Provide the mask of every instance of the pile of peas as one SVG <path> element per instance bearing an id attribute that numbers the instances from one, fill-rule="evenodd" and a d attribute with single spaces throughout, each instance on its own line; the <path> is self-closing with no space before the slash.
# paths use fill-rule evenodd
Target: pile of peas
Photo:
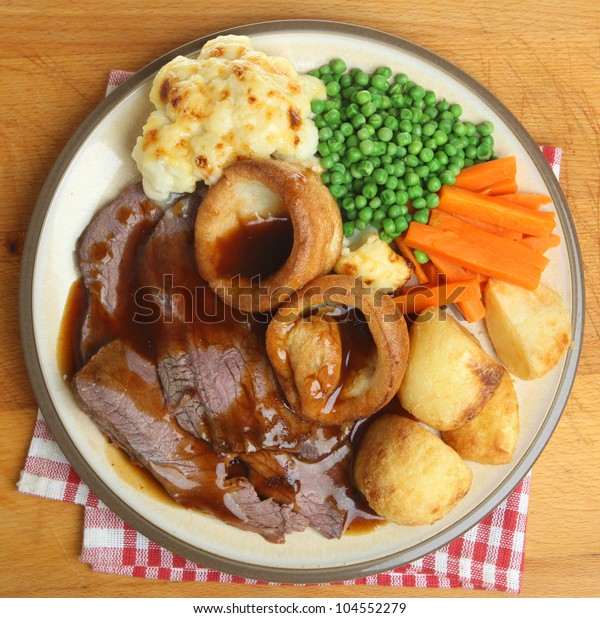
<path id="1" fill-rule="evenodd" d="M 436 94 L 411 81 L 405 73 L 397 74 L 392 81 L 392 69 L 380 66 L 372 75 L 357 68 L 347 71 L 346 63 L 338 58 L 309 73 L 325 82 L 327 100 L 313 100 L 311 106 L 319 135 L 318 151 L 324 171 L 321 178 L 341 207 L 345 236 L 352 236 L 355 230 L 364 230 L 368 224 L 377 229 L 382 240 L 389 243 L 407 229 L 411 220 L 427 224 L 431 210 L 439 205 L 438 193 L 443 184 L 453 185 L 461 169 L 493 157 L 493 125 L 488 120 L 478 125 L 461 120 L 462 109 L 459 104 L 437 99 Z"/>

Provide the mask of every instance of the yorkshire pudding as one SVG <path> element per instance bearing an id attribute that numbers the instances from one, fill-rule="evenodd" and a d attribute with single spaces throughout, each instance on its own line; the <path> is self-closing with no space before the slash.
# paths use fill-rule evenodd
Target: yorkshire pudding
<path id="1" fill-rule="evenodd" d="M 329 275 L 317 278 L 298 291 L 288 302 L 281 306 L 269 324 L 266 337 L 267 353 L 288 402 L 299 415 L 325 425 L 335 425 L 368 417 L 385 406 L 397 391 L 404 375 L 408 356 L 409 339 L 405 321 L 400 310 L 390 297 L 366 287 L 360 280 L 345 276 Z"/>
<path id="2" fill-rule="evenodd" d="M 195 244 L 196 260 L 200 274 L 225 302 L 245 312 L 267 312 L 273 310 L 303 285 L 318 276 L 330 272 L 341 251 L 343 235 L 341 216 L 336 202 L 316 173 L 305 171 L 285 162 L 272 160 L 250 160 L 238 162 L 226 168 L 220 180 L 209 189 L 198 211 L 195 227 Z"/>

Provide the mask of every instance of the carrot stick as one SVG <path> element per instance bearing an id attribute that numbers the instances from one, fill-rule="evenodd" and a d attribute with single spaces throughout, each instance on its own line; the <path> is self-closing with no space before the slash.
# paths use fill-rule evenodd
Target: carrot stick
<path id="1" fill-rule="evenodd" d="M 424 264 L 421 264 L 421 267 L 426 276 L 428 280 L 427 283 L 432 284 L 430 283 L 435 283 L 438 275 L 438 271 L 433 262 L 430 260 Z"/>
<path id="2" fill-rule="evenodd" d="M 539 253 L 545 253 L 548 249 L 559 246 L 560 242 L 560 237 L 556 235 L 551 235 L 547 237 L 534 237 L 532 236 L 523 238 L 519 242 L 523 245 Z"/>
<path id="3" fill-rule="evenodd" d="M 449 281 L 458 281 L 471 278 L 476 275 L 473 272 L 463 267 L 436 255 L 430 255 L 430 261 L 433 262 L 437 269 L 442 273 L 446 275 Z"/>
<path id="4" fill-rule="evenodd" d="M 456 182 L 454 186 L 474 191 L 479 191 L 496 183 L 509 179 L 514 182 L 516 177 L 516 157 L 511 156 L 480 163 L 462 169 L 456 178 Z"/>
<path id="5" fill-rule="evenodd" d="M 524 263 L 518 258 L 462 238 L 456 233 L 435 228 L 430 225 L 421 224 L 413 221 L 410 225 L 404 240 L 409 247 L 423 251 L 429 255 L 439 256 L 476 272 L 533 290 L 537 287 L 540 281 L 541 271 L 530 264 Z"/>
<path id="6" fill-rule="evenodd" d="M 534 236 L 547 236 L 551 234 L 555 226 L 554 213 L 546 212 L 540 212 L 503 200 L 499 197 L 488 196 L 452 186 L 444 185 L 440 191 L 440 201 L 438 209 L 445 212 L 469 217 Z"/>
<path id="7" fill-rule="evenodd" d="M 523 233 L 503 228 L 494 224 L 460 215 L 453 215 L 457 218 L 481 229 L 500 236 L 514 240 L 519 240 L 523 237 Z"/>
<path id="8" fill-rule="evenodd" d="M 514 240 L 502 237 L 481 229 L 442 211 L 436 209 L 431 212 L 429 225 L 458 234 L 462 238 L 487 247 L 493 250 L 510 256 L 543 271 L 549 261 L 546 257 Z"/>
<path id="9" fill-rule="evenodd" d="M 419 313 L 428 307 L 435 306 L 440 306 L 460 301 L 476 300 L 481 298 L 481 291 L 478 280 L 475 278 L 464 280 L 451 283 L 446 281 L 440 283 L 436 285 L 423 285 L 415 286 L 407 291 L 407 293 L 392 299 L 401 306 L 404 314 Z"/>
<path id="10" fill-rule="evenodd" d="M 518 205 L 537 210 L 543 205 L 553 202 L 549 196 L 541 194 L 513 193 L 508 194 L 502 195 L 502 199 Z"/>
<path id="11" fill-rule="evenodd" d="M 401 237 L 397 237 L 395 241 L 402 255 L 407 259 L 413 264 L 415 270 L 415 274 L 417 278 L 420 283 L 424 284 L 428 283 L 429 280 L 420 263 L 415 259 L 414 254 L 411 248 L 407 246 L 403 239 Z"/>
<path id="12" fill-rule="evenodd" d="M 515 194 L 518 190 L 518 186 L 513 178 L 507 178 L 491 185 L 479 191 L 480 192 L 493 196 L 508 194 Z"/>
<path id="13" fill-rule="evenodd" d="M 438 256 L 429 255 L 430 261 L 434 263 L 441 276 L 446 275 L 448 281 L 453 282 L 471 278 L 474 276 L 481 282 L 481 278 L 486 276 L 469 270 Z M 485 315 L 485 307 L 480 299 L 458 301 L 456 305 L 466 320 L 471 323 L 483 318 Z"/>

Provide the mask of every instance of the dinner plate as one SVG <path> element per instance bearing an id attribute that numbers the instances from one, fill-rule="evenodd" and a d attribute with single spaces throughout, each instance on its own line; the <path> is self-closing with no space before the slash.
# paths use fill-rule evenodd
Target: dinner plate
<path id="1" fill-rule="evenodd" d="M 23 257 L 20 297 L 21 332 L 27 366 L 36 398 L 58 444 L 81 477 L 108 506 L 141 533 L 179 555 L 206 566 L 258 580 L 302 583 L 338 581 L 388 570 L 424 556 L 464 533 L 504 500 L 531 467 L 553 432 L 568 398 L 576 370 L 582 337 L 584 291 L 580 255 L 571 217 L 562 190 L 536 144 L 508 109 L 474 79 L 432 52 L 400 38 L 376 30 L 333 22 L 309 21 L 278 21 L 241 26 L 192 41 L 147 65 L 105 99 L 74 134 L 47 179 L 33 214 Z M 288 535 L 286 544 L 272 545 L 258 535 L 235 528 L 164 499 L 140 478 L 134 478 L 124 457 L 120 458 L 87 416 L 79 410 L 57 364 L 57 340 L 63 308 L 72 282 L 79 277 L 74 252 L 76 240 L 95 212 L 139 176 L 130 153 L 151 108 L 148 95 L 154 74 L 176 55 L 196 55 L 206 41 L 220 34 L 249 35 L 256 49 L 290 59 L 298 72 L 306 72 L 338 57 L 367 71 L 386 65 L 463 107 L 464 117 L 477 123 L 487 119 L 493 121 L 496 155 L 516 155 L 518 163 L 518 184 L 521 191 L 550 194 L 556 211 L 561 245 L 546 254 L 552 259 L 542 279 L 561 294 L 571 311 L 573 344 L 557 367 L 545 377 L 531 382 L 515 381 L 521 412 L 521 433 L 513 463 L 500 466 L 469 464 L 475 476 L 469 494 L 448 516 L 431 526 L 404 527 L 387 524 L 363 534 L 344 535 L 340 540 L 326 540 L 313 530 Z M 488 352 L 494 354 L 482 325 L 472 328 Z"/>

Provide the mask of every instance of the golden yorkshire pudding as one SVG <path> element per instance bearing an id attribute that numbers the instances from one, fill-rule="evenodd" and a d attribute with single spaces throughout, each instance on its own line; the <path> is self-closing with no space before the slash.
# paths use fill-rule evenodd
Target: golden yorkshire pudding
<path id="1" fill-rule="evenodd" d="M 336 275 L 328 275 L 317 278 L 298 291 L 288 302 L 281 306 L 269 324 L 266 337 L 267 353 L 288 402 L 297 413 L 305 418 L 327 425 L 335 425 L 368 417 L 385 406 L 397 391 L 404 375 L 408 356 L 409 340 L 406 324 L 399 308 L 388 295 L 378 293 L 363 285 L 360 279 Z"/>
<path id="2" fill-rule="evenodd" d="M 245 312 L 269 312 L 290 297 L 294 291 L 319 275 L 330 272 L 341 252 L 343 232 L 339 209 L 334 199 L 317 174 L 300 169 L 288 163 L 268 159 L 241 161 L 226 168 L 220 180 L 209 189 L 198 211 L 195 226 L 195 244 L 196 260 L 200 274 L 225 302 Z"/>

